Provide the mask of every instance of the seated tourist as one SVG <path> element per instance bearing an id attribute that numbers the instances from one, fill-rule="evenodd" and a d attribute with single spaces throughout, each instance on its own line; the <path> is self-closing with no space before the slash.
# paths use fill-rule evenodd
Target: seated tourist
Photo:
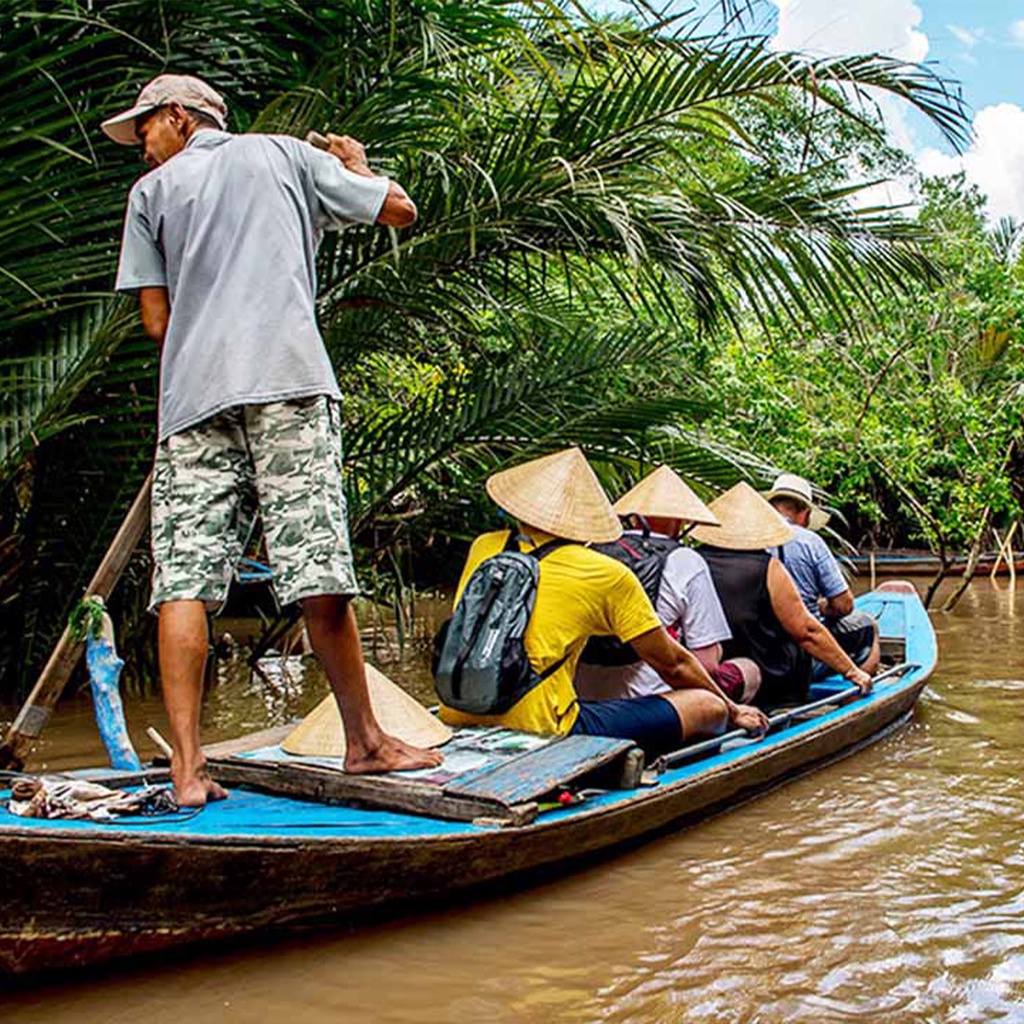
<path id="1" fill-rule="evenodd" d="M 761 733 L 768 725 L 760 710 L 737 703 L 724 695 L 696 658 L 667 634 L 636 576 L 626 566 L 584 546 L 588 542 L 608 542 L 620 536 L 622 528 L 596 476 L 579 449 L 571 448 L 495 474 L 487 480 L 488 495 L 519 524 L 518 530 L 489 532 L 474 540 L 458 586 L 455 611 L 442 644 L 435 676 L 442 699 L 441 718 L 451 725 L 498 725 L 540 734 L 586 734 L 631 739 L 651 755 L 678 747 L 686 740 L 719 734 L 729 725 Z M 523 645 L 528 662 L 530 688 L 510 706 L 495 714 L 472 713 L 453 707 L 455 693 L 485 677 L 489 666 L 481 663 L 491 652 L 500 633 L 499 612 L 492 604 L 484 606 L 485 615 L 468 624 L 473 608 L 505 585 L 495 572 L 488 578 L 488 564 L 512 571 L 524 560 L 519 553 L 536 551 L 537 574 L 532 611 L 527 610 Z M 579 701 L 573 686 L 576 663 L 589 637 L 607 634 L 629 644 L 671 687 L 663 694 L 611 701 Z M 474 671 L 468 680 L 459 676 L 466 657 L 458 653 L 463 642 L 473 645 Z"/>
<path id="2" fill-rule="evenodd" d="M 722 644 L 725 657 L 749 657 L 760 666 L 762 681 L 754 702 L 763 708 L 805 701 L 812 676 L 812 657 L 868 692 L 872 678 L 849 658 L 822 623 L 807 611 L 793 580 L 779 559 L 765 550 L 792 540 L 793 528 L 752 488 L 742 481 L 709 505 L 721 526 L 699 526 L 691 535 L 701 543 L 700 553 L 707 563 L 733 637 Z"/>
<path id="3" fill-rule="evenodd" d="M 619 540 L 595 548 L 625 563 L 638 577 L 668 633 L 691 652 L 730 698 L 745 703 L 755 695 L 761 674 L 750 658 L 722 662 L 722 642 L 732 637 L 706 563 L 693 549 L 683 546 L 677 539 L 684 527 L 702 523 L 716 526 L 717 518 L 677 474 L 666 465 L 653 471 L 613 506 L 622 519 L 641 524 L 627 529 Z M 577 667 L 574 686 L 584 700 L 602 700 L 664 693 L 670 688 L 660 675 L 636 656 L 631 647 L 597 638 L 588 644 Z"/>
<path id="4" fill-rule="evenodd" d="M 814 505 L 811 485 L 807 480 L 792 474 L 780 474 L 765 497 L 793 529 L 794 538 L 780 547 L 780 556 L 794 582 L 808 611 L 821 621 L 852 660 L 871 675 L 876 671 L 880 661 L 880 643 L 877 623 L 869 613 L 855 609 L 853 597 L 835 558 L 817 532 L 828 523 L 828 515 Z M 815 679 L 828 675 L 829 667 L 817 661 L 814 668 Z"/>

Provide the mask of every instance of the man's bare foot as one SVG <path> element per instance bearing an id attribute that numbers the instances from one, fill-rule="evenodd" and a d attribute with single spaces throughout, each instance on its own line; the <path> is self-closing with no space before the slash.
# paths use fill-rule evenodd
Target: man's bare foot
<path id="1" fill-rule="evenodd" d="M 345 759 L 345 771 L 351 773 L 366 773 L 415 770 L 437 766 L 443 762 L 443 756 L 436 750 L 418 748 L 386 734 L 381 734 L 381 741 L 372 749 L 349 747 Z"/>
<path id="2" fill-rule="evenodd" d="M 179 807 L 203 807 L 209 802 L 226 799 L 229 793 L 212 779 L 204 767 L 190 773 L 172 769 L 172 778 L 176 800 Z"/>

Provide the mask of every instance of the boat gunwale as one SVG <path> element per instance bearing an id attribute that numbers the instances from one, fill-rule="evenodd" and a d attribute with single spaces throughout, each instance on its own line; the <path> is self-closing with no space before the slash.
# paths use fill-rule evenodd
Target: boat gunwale
<path id="1" fill-rule="evenodd" d="M 291 851 L 312 847 L 319 850 L 417 845 L 421 849 L 437 845 L 479 844 L 491 837 L 532 836 L 551 831 L 565 830 L 598 817 L 611 817 L 623 812 L 629 813 L 680 797 L 686 791 L 718 781 L 813 742 L 891 704 L 905 700 L 912 689 L 911 709 L 934 670 L 934 664 L 919 668 L 887 687 L 884 694 L 875 693 L 876 699 L 854 701 L 796 727 L 790 726 L 764 741 L 736 748 L 736 755 L 724 763 L 710 764 L 721 752 L 665 772 L 679 777 L 629 791 L 609 791 L 589 803 L 556 812 L 523 825 L 477 826 L 436 833 L 350 836 L 220 835 L 186 832 L 142 832 L 111 826 L 88 831 L 82 828 L 40 827 L 0 824 L 0 848 L 5 840 L 24 839 L 85 844 L 99 848 L 109 845 L 161 848 L 178 846 L 207 848 L 280 850 Z M 403 816 L 418 821 L 442 821 L 409 814 Z M 691 770 L 703 760 L 710 762 L 700 771 Z M 767 784 L 789 777 L 785 774 Z M 891 718 L 878 731 L 896 718 Z"/>

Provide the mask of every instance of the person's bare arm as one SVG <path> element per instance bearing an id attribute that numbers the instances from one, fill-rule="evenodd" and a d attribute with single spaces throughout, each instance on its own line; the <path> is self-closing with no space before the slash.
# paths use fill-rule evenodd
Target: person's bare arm
<path id="1" fill-rule="evenodd" d="M 702 666 L 709 674 L 720 665 L 722 654 L 722 650 L 721 643 L 715 643 L 704 647 L 696 648 L 688 648 L 695 658 L 700 662 Z"/>
<path id="2" fill-rule="evenodd" d="M 389 184 L 389 190 L 376 221 L 377 224 L 399 228 L 408 227 L 416 221 L 418 213 L 415 205 L 403 188 L 392 180 Z M 366 177 L 377 177 L 367 163 L 364 145 L 352 137 L 327 134 L 330 145 L 329 152 L 338 158 L 346 168 L 353 173 Z"/>
<path id="3" fill-rule="evenodd" d="M 169 321 L 170 307 L 168 292 L 165 287 L 144 287 L 139 290 L 139 296 L 142 324 L 147 335 L 162 349 L 164 339 Z"/>
<path id="4" fill-rule="evenodd" d="M 854 608 L 853 594 L 847 589 L 837 595 L 824 599 L 821 606 L 823 615 L 827 618 L 841 618 L 851 613 Z"/>
<path id="5" fill-rule="evenodd" d="M 784 629 L 802 649 L 860 687 L 863 692 L 870 692 L 872 678 L 856 666 L 852 660 L 839 646 L 826 627 L 808 612 L 790 575 L 778 559 L 772 558 L 769 565 L 767 581 L 773 611 Z"/>
<path id="6" fill-rule="evenodd" d="M 672 639 L 664 627 L 659 627 L 633 639 L 631 645 L 638 656 L 655 670 L 666 683 L 674 689 L 704 689 L 719 697 L 726 704 L 730 723 L 738 727 L 754 732 L 764 732 L 767 728 L 767 716 L 757 708 L 732 702 L 714 681 L 694 654 Z"/>

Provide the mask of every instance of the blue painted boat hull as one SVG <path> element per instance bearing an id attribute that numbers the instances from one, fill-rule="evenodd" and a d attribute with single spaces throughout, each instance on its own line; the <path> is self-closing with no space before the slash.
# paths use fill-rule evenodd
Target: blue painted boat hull
<path id="1" fill-rule="evenodd" d="M 935 634 L 915 593 L 873 592 L 857 603 L 878 616 L 884 637 L 906 640 L 906 660 L 918 665 L 902 677 L 882 684 L 868 697 L 828 709 L 757 741 L 731 740 L 718 751 L 664 772 L 650 788 L 602 793 L 570 807 L 544 813 L 528 826 L 501 827 L 323 804 L 243 790 L 193 816 L 174 821 L 141 819 L 127 825 L 18 819 L 0 810 L 0 841 L 5 869 L 0 875 L 0 969 L 11 972 L 84 964 L 190 942 L 323 922 L 355 910 L 441 895 L 588 857 L 698 818 L 862 747 L 908 717 L 936 662 Z M 819 692 L 838 691 L 846 685 L 836 678 L 820 684 Z"/>

